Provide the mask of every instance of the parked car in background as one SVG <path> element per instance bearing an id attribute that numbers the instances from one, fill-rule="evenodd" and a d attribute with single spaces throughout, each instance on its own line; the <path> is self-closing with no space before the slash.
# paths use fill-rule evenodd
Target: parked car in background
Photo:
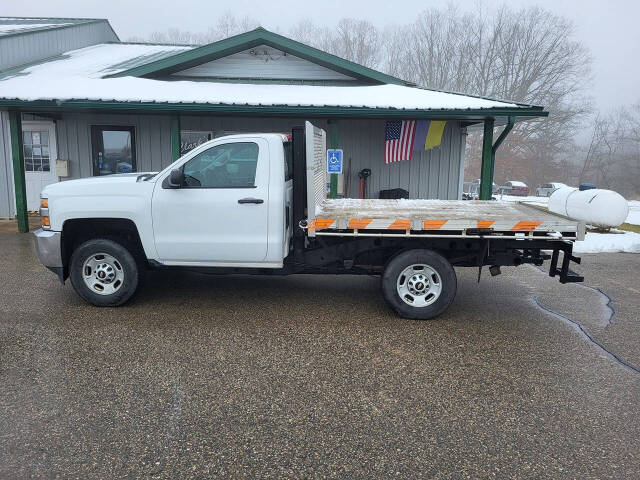
<path id="1" fill-rule="evenodd" d="M 492 184 L 492 192 L 493 194 L 498 193 L 499 189 L 499 187 L 495 182 L 493 183 Z M 477 184 L 478 188 L 478 192 L 479 191 L 481 180 L 482 179 L 476 179 L 474 183 Z"/>
<path id="2" fill-rule="evenodd" d="M 543 184 L 536 189 L 536 196 L 541 197 L 550 197 L 553 192 L 558 189 L 567 185 L 566 184 L 555 182 L 552 183 L 547 183 Z"/>
<path id="3" fill-rule="evenodd" d="M 529 187 L 525 183 L 518 181 L 507 181 L 505 184 L 506 187 L 510 187 L 512 189 L 504 192 L 505 194 L 517 196 L 529 196 Z"/>
<path id="4" fill-rule="evenodd" d="M 479 183 L 473 182 L 464 182 L 463 187 L 462 200 L 477 200 L 479 197 Z"/>

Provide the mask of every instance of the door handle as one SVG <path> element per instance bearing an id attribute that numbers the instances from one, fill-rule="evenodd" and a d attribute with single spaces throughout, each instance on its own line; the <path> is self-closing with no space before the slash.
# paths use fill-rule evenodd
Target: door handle
<path id="1" fill-rule="evenodd" d="M 238 202 L 240 204 L 260 204 L 264 203 L 264 200 L 263 199 L 251 198 L 241 198 L 243 199 L 239 199 Z"/>

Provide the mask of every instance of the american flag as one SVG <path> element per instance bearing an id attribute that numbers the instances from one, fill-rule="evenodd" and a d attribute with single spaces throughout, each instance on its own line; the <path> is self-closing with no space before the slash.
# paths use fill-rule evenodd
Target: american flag
<path id="1" fill-rule="evenodd" d="M 404 120 L 402 121 L 389 121 L 386 123 L 385 144 L 385 164 L 401 161 L 408 160 L 412 158 L 414 140 L 416 128 L 416 120 Z"/>

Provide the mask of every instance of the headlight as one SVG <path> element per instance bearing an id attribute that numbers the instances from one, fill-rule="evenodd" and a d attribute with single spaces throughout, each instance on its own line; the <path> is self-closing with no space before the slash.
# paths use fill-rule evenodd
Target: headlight
<path id="1" fill-rule="evenodd" d="M 48 198 L 44 197 L 41 197 L 40 202 L 40 212 L 42 228 L 45 229 L 49 229 L 52 227 L 50 226 L 49 209 Z"/>

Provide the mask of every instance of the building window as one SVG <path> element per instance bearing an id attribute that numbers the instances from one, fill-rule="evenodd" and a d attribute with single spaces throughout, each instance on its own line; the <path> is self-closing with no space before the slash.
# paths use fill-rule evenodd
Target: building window
<path id="1" fill-rule="evenodd" d="M 196 131 L 182 130 L 180 133 L 180 156 L 185 154 L 213 138 L 213 132 L 209 131 Z"/>
<path id="2" fill-rule="evenodd" d="M 25 166 L 25 171 L 30 172 L 50 172 L 50 166 L 49 133 L 46 129 L 42 131 L 23 131 L 23 147 Z"/>
<path id="3" fill-rule="evenodd" d="M 93 162 L 93 172 L 94 176 L 122 173 L 127 173 L 136 172 L 135 128 L 131 126 L 110 126 L 92 125 L 91 131 Z"/>

